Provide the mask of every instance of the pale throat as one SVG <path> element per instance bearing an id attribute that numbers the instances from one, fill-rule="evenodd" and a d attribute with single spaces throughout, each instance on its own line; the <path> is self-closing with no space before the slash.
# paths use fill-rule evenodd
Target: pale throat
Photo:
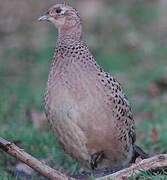
<path id="1" fill-rule="evenodd" d="M 58 40 L 59 42 L 64 41 L 69 41 L 66 43 L 70 43 L 70 41 L 80 41 L 82 38 L 82 27 L 80 23 L 79 23 L 74 26 L 68 28 L 64 28 L 63 26 L 63 28 L 59 28 L 58 31 Z"/>

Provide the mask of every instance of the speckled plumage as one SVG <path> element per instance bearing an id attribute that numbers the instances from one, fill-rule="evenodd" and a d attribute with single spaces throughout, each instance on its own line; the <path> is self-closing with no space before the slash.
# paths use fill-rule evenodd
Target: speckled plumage
<path id="1" fill-rule="evenodd" d="M 55 51 L 49 75 L 46 93 L 45 94 L 45 107 L 47 117 L 52 129 L 57 136 L 65 151 L 81 162 L 85 166 L 94 168 L 117 167 L 124 167 L 128 165 L 132 159 L 133 153 L 133 145 L 135 141 L 135 132 L 133 116 L 127 99 L 120 85 L 110 74 L 105 72 L 96 62 L 94 58 L 82 39 L 82 27 L 79 15 L 76 10 L 71 7 L 60 4 L 52 7 L 49 11 L 48 15 L 53 17 L 49 19 L 55 24 L 59 32 L 58 40 Z M 57 9 L 61 9 L 64 13 L 64 16 L 57 13 Z"/>

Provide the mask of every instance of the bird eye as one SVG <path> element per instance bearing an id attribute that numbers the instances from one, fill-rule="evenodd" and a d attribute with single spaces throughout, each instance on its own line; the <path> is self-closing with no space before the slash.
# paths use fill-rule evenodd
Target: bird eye
<path id="1" fill-rule="evenodd" d="M 57 15 L 58 14 L 61 13 L 62 10 L 59 8 L 57 9 L 56 10 Z"/>

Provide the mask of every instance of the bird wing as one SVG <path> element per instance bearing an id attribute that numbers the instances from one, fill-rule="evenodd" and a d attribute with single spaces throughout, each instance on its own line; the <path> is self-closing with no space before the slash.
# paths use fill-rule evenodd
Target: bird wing
<path id="1" fill-rule="evenodd" d="M 111 103 L 112 107 L 112 113 L 115 119 L 118 124 L 122 124 L 124 128 L 124 132 L 122 133 L 122 137 L 119 138 L 124 138 L 125 134 L 129 133 L 128 134 L 129 138 L 133 144 L 136 140 L 135 125 L 131 108 L 126 96 L 123 91 L 119 82 L 118 82 L 108 73 L 104 72 L 104 71 L 101 67 L 100 71 L 99 76 L 101 82 L 104 86 L 105 93 L 107 94 L 108 102 Z"/>
<path id="2" fill-rule="evenodd" d="M 124 93 L 120 83 L 112 76 L 108 73 L 103 70 L 96 62 L 88 47 L 84 43 L 85 53 L 89 55 L 90 59 L 96 67 L 98 76 L 98 80 L 103 85 L 106 96 L 107 94 L 108 102 L 106 103 L 110 104 L 111 103 L 112 110 L 112 114 L 115 118 L 115 119 L 118 123 L 119 124 L 123 124 L 124 129 L 124 133 L 126 134 L 128 133 L 129 139 L 131 139 L 132 144 L 136 141 L 135 125 L 131 108 L 126 96 Z"/>

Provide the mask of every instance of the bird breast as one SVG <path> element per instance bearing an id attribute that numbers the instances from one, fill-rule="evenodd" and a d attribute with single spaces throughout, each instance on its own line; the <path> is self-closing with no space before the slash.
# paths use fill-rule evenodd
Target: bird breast
<path id="1" fill-rule="evenodd" d="M 90 155 L 99 151 L 104 150 L 101 148 L 109 149 L 117 146 L 115 139 L 115 125 L 113 120 L 112 122 L 112 114 L 110 108 L 107 107 L 105 103 L 105 97 L 103 89 L 101 85 L 98 81 L 95 75 L 96 73 L 92 71 L 88 71 L 82 68 L 76 63 L 72 64 L 65 68 L 61 65 L 61 72 L 60 68 L 51 73 L 48 85 L 46 99 L 45 97 L 46 105 L 46 109 L 51 126 L 53 130 L 59 137 L 60 142 L 62 143 L 66 151 L 74 156 L 79 159 L 86 160 L 90 159 Z"/>

